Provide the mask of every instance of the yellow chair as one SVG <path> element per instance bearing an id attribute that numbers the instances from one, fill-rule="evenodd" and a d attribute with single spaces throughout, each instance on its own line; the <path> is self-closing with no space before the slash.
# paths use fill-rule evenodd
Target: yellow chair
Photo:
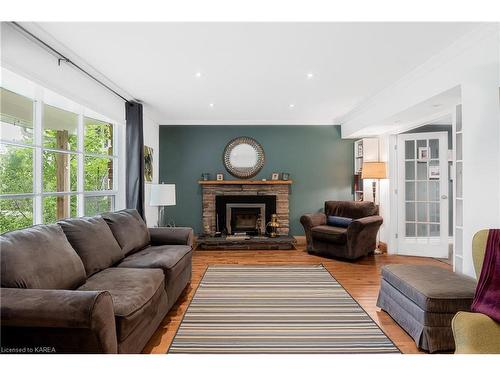
<path id="1" fill-rule="evenodd" d="M 452 321 L 452 327 L 455 343 L 455 354 L 500 354 L 500 324 L 484 314 L 468 312 L 458 312 L 454 317 Z M 483 264 L 489 230 L 481 230 L 474 235 L 472 246 L 472 252 L 475 271 L 478 278 Z"/>

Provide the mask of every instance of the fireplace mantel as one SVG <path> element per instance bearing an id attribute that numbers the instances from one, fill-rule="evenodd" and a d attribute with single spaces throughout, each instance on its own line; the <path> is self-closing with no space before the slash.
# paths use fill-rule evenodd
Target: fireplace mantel
<path id="1" fill-rule="evenodd" d="M 201 180 L 197 182 L 201 185 L 291 185 L 293 180 L 264 180 L 266 181 L 260 180 L 218 180 L 220 181 L 215 180 L 211 180 L 205 181 L 206 180 Z"/>

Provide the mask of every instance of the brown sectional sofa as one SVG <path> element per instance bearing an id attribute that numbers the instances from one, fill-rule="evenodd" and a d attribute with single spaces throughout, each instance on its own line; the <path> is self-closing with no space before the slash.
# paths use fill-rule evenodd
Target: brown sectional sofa
<path id="1" fill-rule="evenodd" d="M 172 306 L 190 281 L 192 252 L 193 232 L 191 228 L 148 228 L 136 210 L 124 210 L 105 214 L 96 217 L 69 219 L 50 225 L 40 225 L 3 234 L 0 239 L 1 283 L 1 346 L 4 352 L 23 352 L 44 348 L 44 352 L 69 353 L 140 353 Z"/>

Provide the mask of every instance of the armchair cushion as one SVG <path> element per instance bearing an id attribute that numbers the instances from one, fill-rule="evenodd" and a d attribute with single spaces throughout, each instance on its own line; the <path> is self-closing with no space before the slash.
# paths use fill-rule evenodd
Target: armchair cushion
<path id="1" fill-rule="evenodd" d="M 378 208 L 373 202 L 365 201 L 361 202 L 349 201 L 325 201 L 325 214 L 328 216 L 332 215 L 357 219 L 375 215 L 378 215 Z"/>
<path id="2" fill-rule="evenodd" d="M 100 271 L 113 265 L 124 257 L 120 247 L 109 227 L 101 217 L 83 217 L 81 218 L 69 219 L 58 222 L 59 225 L 63 230 L 67 238 L 82 260 L 88 277 Z"/>
<path id="3" fill-rule="evenodd" d="M 120 246 L 124 255 L 143 249 L 150 244 L 150 235 L 147 226 L 139 214 L 136 209 L 126 209 L 121 211 L 105 213 L 102 216 L 109 226 L 113 234 Z"/>
<path id="4" fill-rule="evenodd" d="M 327 217 L 327 225 L 332 226 L 344 228 L 346 228 L 352 223 L 353 219 L 344 217 L 330 215 L 330 216 Z"/>
<path id="5" fill-rule="evenodd" d="M 0 239 L 1 286 L 9 288 L 44 289 L 74 289 L 83 284 L 86 278 L 85 270 L 82 261 L 68 241 L 61 228 L 55 224 L 50 225 L 39 225 L 3 234 Z"/>
<path id="6" fill-rule="evenodd" d="M 319 240 L 327 241 L 339 244 L 344 244 L 347 240 L 347 228 L 336 227 L 327 225 L 322 225 L 311 228 L 312 238 Z"/>

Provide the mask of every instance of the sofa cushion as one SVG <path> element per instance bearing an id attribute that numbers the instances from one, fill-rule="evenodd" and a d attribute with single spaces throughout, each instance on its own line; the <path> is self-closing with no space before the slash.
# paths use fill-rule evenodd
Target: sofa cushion
<path id="1" fill-rule="evenodd" d="M 40 225 L 3 234 L 0 239 L 1 286 L 9 288 L 48 289 L 74 289 L 83 284 L 86 278 L 85 270 L 82 261 L 68 241 L 61 228 L 55 224 L 50 225 Z"/>
<path id="2" fill-rule="evenodd" d="M 344 244 L 347 240 L 347 229 L 343 228 L 326 225 L 322 225 L 311 228 L 311 236 L 315 239 L 332 242 L 339 244 Z"/>
<path id="3" fill-rule="evenodd" d="M 449 270 L 434 266 L 424 265 L 411 265 L 393 264 L 382 267 L 382 278 L 412 301 L 424 311 L 442 313 L 454 313 L 460 310 L 469 311 L 475 293 L 476 281 L 469 277 L 455 273 Z"/>
<path id="4" fill-rule="evenodd" d="M 106 222 L 100 217 L 89 217 L 87 218 L 81 218 L 69 219 L 58 222 L 72 246 L 76 251 L 82 260 L 88 278 L 95 273 L 111 266 L 122 259 L 124 256 L 118 243 Z"/>
<path id="5" fill-rule="evenodd" d="M 107 223 L 120 246 L 124 255 L 140 250 L 149 245 L 150 241 L 150 235 L 147 226 L 139 214 L 136 209 L 126 209 L 121 211 L 105 213 L 101 215 Z"/>
<path id="6" fill-rule="evenodd" d="M 161 245 L 159 246 L 150 246 L 142 250 L 127 257 L 117 265 L 117 267 L 136 268 L 158 268 L 163 270 L 165 276 L 166 286 L 167 288 L 183 270 L 191 264 L 192 252 L 190 246 L 178 245 Z"/>
<path id="7" fill-rule="evenodd" d="M 91 276 L 78 290 L 95 291 L 108 291 L 112 296 L 117 329 L 117 333 L 118 341 L 123 341 L 145 317 L 143 316 L 143 312 L 150 310 L 150 303 L 157 303 L 158 296 L 162 296 L 166 298 L 164 294 L 164 277 L 162 271 L 158 269 L 140 269 L 118 268 L 108 268 Z"/>

